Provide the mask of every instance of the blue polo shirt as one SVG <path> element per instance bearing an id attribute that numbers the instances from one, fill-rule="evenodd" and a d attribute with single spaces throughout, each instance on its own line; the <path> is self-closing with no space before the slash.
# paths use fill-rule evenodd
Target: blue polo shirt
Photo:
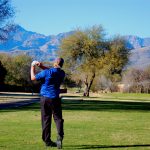
<path id="1" fill-rule="evenodd" d="M 60 86 L 62 82 L 63 81 L 65 76 L 65 72 L 59 68 L 49 68 L 51 69 L 47 69 L 42 71 L 35 76 L 36 80 L 41 80 L 42 83 L 40 92 L 41 96 L 48 97 L 53 99 L 54 98 L 58 98 L 60 93 Z"/>

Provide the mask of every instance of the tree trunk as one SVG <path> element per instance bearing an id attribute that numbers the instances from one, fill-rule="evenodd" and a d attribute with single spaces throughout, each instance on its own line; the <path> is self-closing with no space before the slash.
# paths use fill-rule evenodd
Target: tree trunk
<path id="1" fill-rule="evenodd" d="M 85 88 L 83 96 L 89 97 L 87 96 L 89 96 L 88 85 L 89 84 L 85 84 Z"/>
<path id="2" fill-rule="evenodd" d="M 86 79 L 84 83 L 85 83 L 85 90 L 83 96 L 89 97 L 90 88 L 91 88 L 93 82 L 95 77 L 95 73 L 94 72 L 89 83 L 89 85 L 86 77 Z"/>
<path id="3" fill-rule="evenodd" d="M 88 90 L 88 76 L 87 76 L 84 82 L 85 86 L 85 90 L 84 91 L 83 96 L 87 96 Z"/>

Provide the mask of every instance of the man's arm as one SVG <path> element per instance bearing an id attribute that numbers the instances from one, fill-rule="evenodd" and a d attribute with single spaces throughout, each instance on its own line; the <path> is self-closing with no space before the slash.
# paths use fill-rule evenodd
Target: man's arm
<path id="1" fill-rule="evenodd" d="M 49 68 L 45 66 L 40 62 L 39 63 L 38 61 L 37 66 L 44 70 L 46 69 L 50 69 Z"/>
<path id="2" fill-rule="evenodd" d="M 31 64 L 31 80 L 36 80 L 35 74 L 36 75 L 35 71 L 35 67 L 36 65 L 42 69 L 45 70 L 46 69 L 50 69 L 48 67 L 44 66 L 41 62 L 35 61 L 34 60 Z"/>
<path id="3" fill-rule="evenodd" d="M 35 66 L 31 66 L 31 80 L 36 80 L 35 75 Z"/>
<path id="4" fill-rule="evenodd" d="M 35 60 L 35 62 L 34 60 L 31 64 L 31 73 L 30 71 L 31 75 L 31 80 L 36 80 L 35 73 L 35 66 L 41 63 L 39 63 L 39 62 Z"/>

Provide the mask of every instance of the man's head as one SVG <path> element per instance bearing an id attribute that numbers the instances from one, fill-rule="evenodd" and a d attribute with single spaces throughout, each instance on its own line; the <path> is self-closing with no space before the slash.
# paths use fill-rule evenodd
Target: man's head
<path id="1" fill-rule="evenodd" d="M 62 58 L 56 58 L 54 62 L 54 67 L 61 67 L 61 69 L 64 63 L 64 59 Z"/>

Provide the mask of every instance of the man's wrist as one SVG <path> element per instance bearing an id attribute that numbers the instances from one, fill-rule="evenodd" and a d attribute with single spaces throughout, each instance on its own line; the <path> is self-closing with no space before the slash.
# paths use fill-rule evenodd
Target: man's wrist
<path id="1" fill-rule="evenodd" d="M 35 60 L 35 62 L 34 60 L 31 64 L 31 66 L 34 66 L 38 64 L 39 62 Z"/>

